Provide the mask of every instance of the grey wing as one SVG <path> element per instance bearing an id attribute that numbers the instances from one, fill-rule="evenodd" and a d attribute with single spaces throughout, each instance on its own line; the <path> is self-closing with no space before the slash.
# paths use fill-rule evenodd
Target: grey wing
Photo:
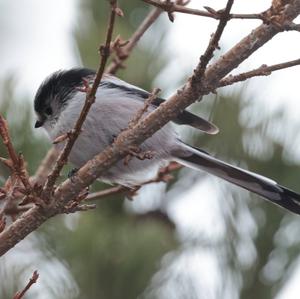
<path id="1" fill-rule="evenodd" d="M 177 124 L 182 125 L 189 125 L 204 132 L 208 134 L 212 134 L 213 135 L 218 133 L 219 131 L 218 127 L 212 123 L 186 110 L 183 111 L 183 112 L 178 115 L 176 119 L 172 120 Z M 161 98 L 157 98 L 153 101 L 153 105 L 157 107 L 166 100 Z M 150 95 L 148 94 L 147 98 Z"/>
<path id="2" fill-rule="evenodd" d="M 173 121 L 177 124 L 182 125 L 188 125 L 200 130 L 208 134 L 217 134 L 219 131 L 218 127 L 212 123 L 186 110 L 185 110 L 176 117 Z M 116 89 L 120 89 L 128 94 L 134 95 L 138 99 L 143 101 L 149 97 L 150 93 L 144 90 L 130 84 L 115 77 L 111 76 L 106 76 L 105 79 L 101 82 L 100 86 L 102 85 L 108 88 Z M 152 103 L 153 106 L 157 107 L 165 101 L 164 99 L 157 97 Z"/>

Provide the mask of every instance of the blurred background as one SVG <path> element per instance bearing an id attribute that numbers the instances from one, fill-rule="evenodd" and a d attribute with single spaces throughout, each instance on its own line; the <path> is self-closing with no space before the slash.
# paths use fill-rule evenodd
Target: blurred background
<path id="1" fill-rule="evenodd" d="M 161 183 L 144 187 L 132 202 L 121 196 L 97 202 L 97 210 L 71 215 L 62 215 L 49 221 L 0 259 L 0 299 L 11 299 L 16 291 L 23 287 L 36 268 L 40 274 L 40 279 L 27 294 L 27 298 L 60 299 L 138 298 L 153 299 L 275 298 L 281 299 L 298 297 L 300 273 L 299 251 L 300 245 L 300 218 L 271 204 L 256 196 L 211 176 L 183 168 L 168 185 Z M 108 14 L 108 1 L 84 0 L 30 0 L 24 1 L 0 0 L 0 102 L 1 112 L 8 120 L 14 144 L 25 156 L 32 175 L 51 145 L 42 130 L 33 131 L 34 116 L 32 104 L 35 91 L 43 79 L 52 71 L 82 65 L 96 69 L 99 59 L 97 50 L 104 37 Z M 188 142 L 211 152 L 219 158 L 267 176 L 300 193 L 298 180 L 300 168 L 299 100 L 298 89 L 299 67 L 219 90 L 217 95 L 208 96 L 191 108 L 195 112 L 213 121 L 222 130 L 217 136 L 207 136 L 188 128 L 177 128 L 182 138 Z M 144 36 L 126 63 L 127 68 L 117 73 L 121 78 L 148 90 L 154 87 L 162 88 L 164 98 L 173 93 L 191 73 L 217 24 L 215 20 L 178 14 L 173 25 L 164 13 L 158 21 Z M 285 32 L 276 37 L 241 65 L 238 72 L 298 58 L 300 51 L 299 33 Z M 120 1 L 125 17 L 117 20 L 115 35 L 120 34 L 125 39 L 129 38 L 150 10 L 141 0 Z M 253 20 L 232 20 L 226 28 L 217 57 L 226 51 L 261 22 Z M 242 13 L 261 12 L 269 7 L 271 0 L 236 0 L 233 11 Z M 226 0 L 192 0 L 189 7 L 200 8 L 207 5 L 219 10 L 225 6 Z M 2 185 L 9 173 L 0 164 L 0 179 Z M 108 187 L 98 183 L 93 190 Z M 1 144 L 0 155 L 6 154 Z"/>

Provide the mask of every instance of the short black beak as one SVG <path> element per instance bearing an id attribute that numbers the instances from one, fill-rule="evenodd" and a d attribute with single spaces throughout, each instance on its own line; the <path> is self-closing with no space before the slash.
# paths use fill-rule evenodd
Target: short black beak
<path id="1" fill-rule="evenodd" d="M 37 120 L 34 127 L 37 128 L 41 127 L 42 125 L 43 127 L 43 122 L 39 120 Z"/>

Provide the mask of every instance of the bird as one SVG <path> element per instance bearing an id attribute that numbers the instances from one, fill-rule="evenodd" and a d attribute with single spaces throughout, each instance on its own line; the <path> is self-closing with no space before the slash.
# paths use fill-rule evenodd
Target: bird
<path id="1" fill-rule="evenodd" d="M 170 161 L 175 161 L 183 165 L 197 170 L 206 172 L 261 196 L 269 201 L 294 213 L 300 214 L 300 194 L 280 185 L 273 180 L 256 173 L 231 165 L 216 158 L 204 150 L 187 144 L 180 140 L 172 123 L 168 123 L 140 145 L 139 149 L 143 152 L 153 152 L 151 159 L 139 159 L 133 156 L 127 164 L 120 160 L 97 179 L 110 184 L 117 184 L 131 188 L 138 186 L 154 176 L 160 168 L 166 166 Z M 88 161 L 98 154 L 113 142 L 116 136 L 126 128 L 137 112 L 143 108 L 151 93 L 109 74 L 104 74 L 96 92 L 95 101 L 91 108 L 83 125 L 82 130 L 75 143 L 69 155 L 69 160 L 76 168 L 80 168 Z M 66 70 L 60 70 L 51 74 L 42 82 L 37 91 L 34 100 L 34 108 L 37 119 L 35 123 L 35 128 L 44 128 L 52 141 L 73 129 L 85 102 L 86 95 L 82 90 L 88 81 L 91 85 L 95 79 L 96 71 L 86 68 L 73 68 Z M 190 126 L 208 134 L 217 134 L 219 130 L 214 124 L 184 109 L 173 121 L 176 124 Z M 152 101 L 147 113 L 150 113 L 166 100 L 158 97 Z M 64 142 L 55 145 L 58 149 L 62 149 Z"/>

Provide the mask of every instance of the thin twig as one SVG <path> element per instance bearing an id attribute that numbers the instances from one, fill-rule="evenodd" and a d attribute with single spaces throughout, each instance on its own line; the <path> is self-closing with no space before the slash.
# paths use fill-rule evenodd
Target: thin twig
<path id="1" fill-rule="evenodd" d="M 146 17 L 142 23 L 133 34 L 126 45 L 120 48 L 118 53 L 116 53 L 115 57 L 114 57 L 112 62 L 110 63 L 106 69 L 106 73 L 113 74 L 115 74 L 119 69 L 124 67 L 123 63 L 129 56 L 131 52 L 138 42 L 143 35 L 157 19 L 161 13 L 161 9 L 156 8 L 156 9 L 151 10 L 147 17 Z"/>
<path id="2" fill-rule="evenodd" d="M 79 135 L 83 124 L 91 107 L 95 100 L 95 95 L 105 70 L 105 66 L 110 54 L 110 48 L 115 20 L 117 12 L 117 0 L 110 0 L 111 12 L 108 25 L 106 37 L 105 45 L 100 47 L 100 51 L 101 61 L 94 81 L 92 87 L 87 89 L 86 94 L 86 98 L 84 106 L 76 123 L 73 130 L 71 132 L 67 142 L 57 161 L 53 170 L 50 175 L 49 175 L 44 188 L 43 197 L 49 197 L 55 183 L 63 167 L 67 163 L 67 159 L 71 151 L 73 146 Z"/>
<path id="3" fill-rule="evenodd" d="M 158 88 L 154 88 L 152 92 L 150 93 L 148 98 L 146 99 L 142 108 L 137 112 L 132 120 L 131 119 L 128 125 L 128 129 L 132 128 L 134 126 L 140 121 L 143 116 L 147 111 L 152 102 L 156 99 L 161 90 Z"/>
<path id="4" fill-rule="evenodd" d="M 181 169 L 183 166 L 175 162 L 171 162 L 168 166 L 160 169 L 156 177 L 145 182 L 139 186 L 136 186 L 133 191 L 136 192 L 139 189 L 143 186 L 153 183 L 164 182 L 166 183 L 173 179 L 173 177 L 170 173 L 177 170 Z M 110 188 L 92 193 L 88 195 L 85 199 L 85 201 L 95 200 L 106 198 L 111 195 L 127 193 L 131 191 L 129 188 L 122 186 L 116 186 Z"/>
<path id="5" fill-rule="evenodd" d="M 30 178 L 30 180 L 33 184 L 37 184 L 40 185 L 44 184 L 47 179 L 48 176 L 53 167 L 54 166 L 59 154 L 59 151 L 54 147 L 52 147 L 48 152 L 44 158 L 41 162 L 34 176 Z"/>
<path id="6" fill-rule="evenodd" d="M 222 12 L 218 11 L 216 11 L 213 9 L 209 7 L 205 7 L 206 11 L 202 10 L 185 7 L 184 6 L 175 4 L 175 3 L 157 0 L 142 0 L 147 3 L 163 10 L 169 13 L 177 12 L 186 14 L 195 15 L 199 16 L 212 18 L 216 20 L 220 20 L 222 17 Z M 228 18 L 231 19 L 258 19 L 264 21 L 264 17 L 262 13 L 255 13 L 251 14 L 229 14 Z"/>
<path id="7" fill-rule="evenodd" d="M 133 34 L 127 43 L 123 46 L 119 47 L 115 54 L 112 61 L 106 69 L 106 73 L 112 74 L 116 74 L 116 73 L 120 68 L 124 68 L 124 61 L 128 58 L 132 51 L 139 41 L 140 39 L 158 18 L 162 12 L 161 8 L 153 8 L 144 20 Z M 175 3 L 177 6 L 182 7 L 188 3 L 188 1 L 183 2 L 182 0 L 176 0 Z"/>
<path id="8" fill-rule="evenodd" d="M 271 73 L 275 71 L 284 69 L 295 66 L 300 65 L 300 59 L 296 59 L 298 60 L 294 60 L 283 63 L 272 65 L 271 66 L 263 65 L 260 67 L 256 69 L 236 75 L 230 75 L 225 78 L 221 80 L 218 87 L 222 87 L 234 84 L 235 83 L 244 81 L 253 77 L 262 76 L 267 76 L 271 74 Z"/>
<path id="9" fill-rule="evenodd" d="M 94 192 L 90 194 L 86 197 L 86 201 L 98 199 L 107 197 L 111 195 L 120 194 L 128 192 L 129 189 L 127 187 L 121 186 L 116 186 L 107 189 L 95 192 Z"/>
<path id="10" fill-rule="evenodd" d="M 39 275 L 37 271 L 35 270 L 33 273 L 33 274 L 28 283 L 25 287 L 21 292 L 17 292 L 14 296 L 13 299 L 22 299 L 26 293 L 31 287 L 34 283 L 36 283 L 39 277 Z"/>
<path id="11" fill-rule="evenodd" d="M 191 86 L 197 86 L 198 89 L 202 87 L 201 81 L 203 81 L 204 74 L 208 64 L 211 59 L 212 59 L 214 51 L 218 48 L 218 44 L 223 32 L 226 25 L 229 19 L 230 11 L 232 7 L 234 0 L 228 0 L 226 6 L 226 7 L 222 13 L 221 16 L 218 26 L 215 32 L 211 38 L 209 43 L 204 54 L 200 57 L 200 62 L 196 69 L 195 68 L 194 74 L 191 79 Z"/>
<path id="12" fill-rule="evenodd" d="M 69 214 L 79 212 L 89 211 L 95 209 L 96 207 L 96 205 L 94 204 L 80 204 L 74 201 L 75 202 L 72 202 L 68 205 L 62 208 L 62 211 L 61 209 L 60 213 Z"/>
<path id="13" fill-rule="evenodd" d="M 15 173 L 19 177 L 28 193 L 30 193 L 32 189 L 31 185 L 29 181 L 28 173 L 25 167 L 25 163 L 22 154 L 17 154 L 11 141 L 11 140 L 8 128 L 7 121 L 0 114 L 0 134 L 4 144 L 6 146 L 11 162 L 11 163 L 7 162 L 12 168 Z"/>

